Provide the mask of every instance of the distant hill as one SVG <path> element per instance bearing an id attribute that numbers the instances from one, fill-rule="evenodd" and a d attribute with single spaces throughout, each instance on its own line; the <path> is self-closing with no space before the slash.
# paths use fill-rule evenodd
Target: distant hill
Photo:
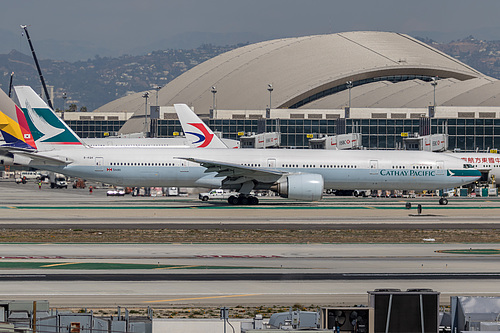
<path id="1" fill-rule="evenodd" d="M 76 104 L 78 109 L 85 106 L 90 112 L 111 101 L 131 93 L 151 89 L 159 85 L 163 86 L 181 74 L 193 67 L 213 57 L 243 45 L 223 46 L 204 45 L 195 49 L 183 50 L 168 50 L 152 52 L 146 55 L 134 56 L 125 55 L 117 58 L 105 57 L 95 57 L 86 61 L 71 62 L 50 60 L 40 60 L 40 65 L 47 85 L 54 86 L 54 108 L 62 109 L 64 105 L 63 92 L 67 93 L 66 108 L 71 104 Z M 14 50 L 7 54 L 0 54 L 0 73 L 4 73 L 0 81 L 0 87 L 7 92 L 10 78 L 10 72 L 14 72 L 14 85 L 30 85 L 37 91 L 42 92 L 40 80 L 32 57 Z"/>
<path id="2" fill-rule="evenodd" d="M 124 55 L 116 58 L 95 56 L 85 61 L 72 62 L 57 60 L 41 60 L 41 66 L 46 81 L 48 85 L 54 86 L 55 97 L 53 102 L 56 108 L 62 109 L 65 104 L 62 98 L 63 92 L 67 92 L 66 109 L 71 104 L 76 104 L 78 110 L 84 105 L 90 112 L 109 102 L 133 92 L 138 92 L 151 89 L 158 85 L 164 86 L 178 76 L 193 67 L 213 57 L 246 44 L 236 44 L 225 46 L 216 46 L 212 44 L 206 44 L 196 48 L 184 49 L 168 49 L 161 51 L 155 51 L 145 55 Z M 488 41 L 480 40 L 470 37 L 446 43 L 440 43 L 427 38 L 417 38 L 424 42 L 454 57 L 487 75 L 500 79 L 500 41 Z M 14 50 L 6 54 L 0 54 L 0 71 L 3 75 L 0 80 L 0 88 L 7 92 L 11 72 L 15 72 L 14 85 L 30 85 L 37 91 L 41 91 L 41 84 L 31 55 L 24 54 Z M 229 35 L 220 37 L 230 39 Z"/>
<path id="3" fill-rule="evenodd" d="M 434 41 L 426 39 L 420 39 L 428 44 L 445 53 L 457 59 L 479 71 L 489 76 L 500 79 L 500 41 L 488 41 L 476 39 L 472 35 L 461 40 L 452 41 L 448 43 L 438 43 Z"/>

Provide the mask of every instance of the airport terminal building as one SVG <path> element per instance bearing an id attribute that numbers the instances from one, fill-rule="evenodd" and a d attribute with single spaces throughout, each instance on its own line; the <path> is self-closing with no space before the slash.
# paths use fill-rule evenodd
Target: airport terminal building
<path id="1" fill-rule="evenodd" d="M 343 33 L 271 40 L 242 47 L 217 56 L 191 69 L 159 90 L 151 90 L 147 99 L 143 92 L 124 97 L 104 105 L 91 114 L 65 114 L 65 119 L 76 132 L 84 137 L 103 137 L 107 133 L 132 133 L 147 130 L 157 137 L 168 137 L 183 132 L 171 107 L 175 102 L 188 104 L 206 121 L 213 130 L 222 132 L 224 137 L 236 139 L 242 134 L 280 131 L 282 147 L 308 148 L 308 140 L 313 137 L 357 132 L 362 134 L 362 146 L 367 148 L 390 149 L 401 149 L 402 135 L 417 133 L 421 135 L 443 133 L 449 134 L 449 149 L 476 150 L 483 151 L 500 147 L 500 80 L 487 76 L 426 44 L 404 34 L 385 32 L 348 32 Z"/>

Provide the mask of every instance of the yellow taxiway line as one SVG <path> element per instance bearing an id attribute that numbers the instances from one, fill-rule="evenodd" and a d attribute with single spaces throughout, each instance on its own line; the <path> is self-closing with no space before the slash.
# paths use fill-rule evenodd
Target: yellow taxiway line
<path id="1" fill-rule="evenodd" d="M 209 299 L 224 298 L 241 297 L 258 296 L 262 294 L 242 294 L 240 295 L 230 295 L 210 296 L 203 297 L 189 298 L 184 298 L 174 299 L 164 300 L 146 301 L 141 302 L 143 303 L 155 303 L 164 302 L 183 301 L 196 300 Z"/>

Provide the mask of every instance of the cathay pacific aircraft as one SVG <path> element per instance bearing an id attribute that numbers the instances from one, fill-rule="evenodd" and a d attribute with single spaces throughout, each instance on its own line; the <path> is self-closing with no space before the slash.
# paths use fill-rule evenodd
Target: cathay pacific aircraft
<path id="1" fill-rule="evenodd" d="M 0 129 L 9 145 L 1 149 L 12 155 L 16 163 L 73 176 L 117 185 L 134 186 L 219 187 L 238 191 L 240 195 L 229 198 L 230 204 L 258 204 L 258 199 L 250 194 L 252 190 L 272 190 L 283 197 L 307 201 L 321 200 L 324 188 L 349 189 L 355 188 L 374 189 L 429 190 L 458 187 L 477 180 L 482 174 L 460 159 L 430 152 L 361 150 L 341 151 L 270 149 L 218 149 L 114 147 L 90 147 L 82 143 L 81 139 L 71 131 L 60 132 L 57 128 L 46 126 L 39 116 L 28 122 L 21 111 L 3 91 L 0 95 Z M 34 136 L 48 138 L 39 146 L 33 141 Z M 441 204 L 447 203 L 447 199 L 441 198 Z"/>

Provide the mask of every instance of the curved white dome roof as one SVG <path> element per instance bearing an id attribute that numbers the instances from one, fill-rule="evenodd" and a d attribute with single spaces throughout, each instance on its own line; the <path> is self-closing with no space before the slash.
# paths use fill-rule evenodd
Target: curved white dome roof
<path id="1" fill-rule="evenodd" d="M 496 98 L 500 91 L 497 80 L 486 76 L 455 59 L 415 39 L 403 34 L 387 32 L 348 32 L 335 34 L 273 40 L 245 46 L 217 56 L 191 69 L 168 84 L 159 91 L 159 105 L 183 103 L 193 106 L 196 112 L 206 114 L 212 106 L 211 86 L 217 87 L 217 109 L 263 109 L 269 106 L 268 83 L 273 85 L 272 108 L 306 108 L 323 109 L 343 107 L 347 104 L 346 81 L 355 82 L 352 92 L 352 107 L 426 107 L 432 100 L 433 88 L 426 80 L 437 75 L 440 79 L 436 88 L 436 98 L 439 105 L 476 106 L 500 106 L 500 97 Z M 144 114 L 144 100 L 141 92 L 117 100 L 100 107 L 97 111 L 131 111 Z"/>

